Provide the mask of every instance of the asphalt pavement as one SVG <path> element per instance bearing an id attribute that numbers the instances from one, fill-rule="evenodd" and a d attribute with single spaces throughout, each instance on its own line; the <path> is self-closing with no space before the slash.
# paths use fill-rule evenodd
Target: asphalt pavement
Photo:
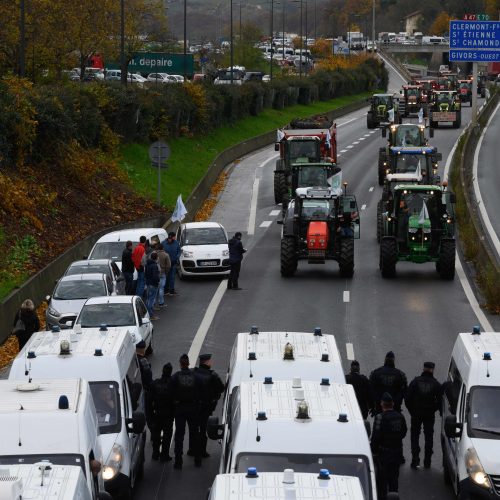
<path id="1" fill-rule="evenodd" d="M 457 276 L 453 282 L 440 280 L 433 264 L 398 263 L 397 279 L 383 280 L 378 269 L 379 250 L 376 238 L 376 205 L 382 193 L 377 183 L 377 149 L 385 144 L 380 131 L 366 129 L 366 110 L 360 110 L 338 119 L 339 164 L 348 183 L 348 190 L 356 195 L 361 216 L 361 239 L 355 241 L 355 273 L 352 279 L 340 278 L 336 261 L 314 267 L 301 260 L 295 277 L 283 279 L 280 274 L 280 227 L 276 223 L 281 208 L 273 203 L 273 173 L 276 154 L 272 146 L 259 150 L 228 167 L 230 177 L 211 218 L 222 223 L 230 233 L 240 230 L 243 234 L 243 244 L 249 250 L 243 262 L 240 280 L 241 291 L 227 290 L 219 278 L 177 282 L 178 296 L 168 297 L 167 308 L 155 324 L 155 352 L 151 358 L 155 375 L 160 376 L 162 364 L 169 360 L 176 366 L 180 354 L 189 351 L 193 358 L 199 351 L 212 353 L 215 368 L 221 376 L 225 375 L 235 334 L 257 324 L 261 330 L 313 331 L 319 325 L 325 333 L 335 334 L 346 372 L 350 364 L 348 352 L 360 362 L 362 372 L 367 374 L 382 364 L 386 351 L 393 350 L 396 355 L 396 366 L 404 370 L 409 380 L 419 374 L 424 361 L 436 361 L 436 377 L 442 381 L 445 377 L 453 343 L 458 332 L 470 330 L 479 321 Z M 203 461 L 203 467 L 195 468 L 191 458 L 186 456 L 183 471 L 174 470 L 171 463 L 152 462 L 148 447 L 144 480 L 137 486 L 135 499 L 171 498 L 177 500 L 204 499 L 219 467 L 220 445 L 209 441 L 210 458 Z M 400 495 L 403 500 L 450 499 L 454 496 L 443 483 L 439 439 L 440 418 L 436 417 L 435 452 L 431 470 L 410 470 L 409 434 L 405 441 L 406 465 L 401 468 Z M 439 128 L 431 142 L 444 154 L 441 169 L 461 130 L 450 128 Z M 398 91 L 404 80 L 390 70 L 390 90 Z M 463 108 L 462 122 L 465 126 L 470 120 L 470 109 Z M 498 329 L 498 318 L 489 318 L 490 322 Z"/>

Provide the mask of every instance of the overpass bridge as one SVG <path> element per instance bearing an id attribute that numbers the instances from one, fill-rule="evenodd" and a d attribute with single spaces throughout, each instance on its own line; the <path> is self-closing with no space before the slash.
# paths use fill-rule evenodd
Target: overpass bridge
<path id="1" fill-rule="evenodd" d="M 379 50 L 389 55 L 403 55 L 407 54 L 409 55 L 418 54 L 425 55 L 429 62 L 428 65 L 429 69 L 433 69 L 437 70 L 441 64 L 449 64 L 449 44 L 406 44 L 386 43 L 378 45 Z"/>

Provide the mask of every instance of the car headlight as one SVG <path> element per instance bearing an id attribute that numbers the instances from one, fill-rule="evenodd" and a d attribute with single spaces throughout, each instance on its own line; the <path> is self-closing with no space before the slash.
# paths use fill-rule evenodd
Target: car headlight
<path id="1" fill-rule="evenodd" d="M 47 313 L 52 316 L 59 317 L 60 315 L 60 313 L 58 311 L 51 307 L 50 306 L 47 310 Z"/>
<path id="2" fill-rule="evenodd" d="M 222 256 L 225 257 L 229 256 L 229 250 L 223 250 L 222 252 Z"/>
<path id="3" fill-rule="evenodd" d="M 123 449 L 121 445 L 115 444 L 112 449 L 108 458 L 107 462 L 103 468 L 103 479 L 106 481 L 113 479 L 118 473 L 121 469 L 123 458 Z"/>
<path id="4" fill-rule="evenodd" d="M 484 470 L 475 450 L 473 447 L 472 447 L 467 450 L 465 457 L 465 466 L 468 474 L 472 481 L 476 484 L 482 487 L 487 488 L 491 488 L 491 484 L 488 476 Z"/>
<path id="5" fill-rule="evenodd" d="M 190 258 L 192 258 L 194 254 L 194 252 L 190 251 L 183 250 L 183 257 Z"/>

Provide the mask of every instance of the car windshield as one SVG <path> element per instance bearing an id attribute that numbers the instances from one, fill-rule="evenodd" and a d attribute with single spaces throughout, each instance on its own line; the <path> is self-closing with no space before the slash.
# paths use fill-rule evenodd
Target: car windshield
<path id="1" fill-rule="evenodd" d="M 315 219 L 323 219 L 327 217 L 329 213 L 330 209 L 330 205 L 328 200 L 304 200 L 302 206 L 302 214 L 304 218 Z"/>
<path id="2" fill-rule="evenodd" d="M 125 242 L 121 242 L 107 242 L 97 243 L 90 256 L 89 255 L 89 259 L 93 260 L 102 259 L 111 259 L 117 262 L 121 262 L 122 254 L 125 247 Z M 133 242 L 134 248 L 139 242 Z"/>
<path id="3" fill-rule="evenodd" d="M 299 176 L 298 183 L 299 187 L 324 187 L 328 186 L 327 179 L 327 175 L 326 170 L 322 167 L 305 167 L 299 169 Z"/>
<path id="4" fill-rule="evenodd" d="M 313 161 L 320 161 L 319 144 L 316 140 L 298 141 L 293 141 L 293 140 L 288 142 L 289 146 L 290 157 L 293 159 L 304 157 L 309 159 Z"/>
<path id="5" fill-rule="evenodd" d="M 18 465 L 35 464 L 41 462 L 49 462 L 54 465 L 63 465 L 78 466 L 82 468 L 85 475 L 86 473 L 85 462 L 83 456 L 78 454 L 54 454 L 46 453 L 48 454 L 24 455 L 0 455 L 0 465 L 9 465 L 14 464 Z"/>
<path id="6" fill-rule="evenodd" d="M 489 439 L 500 439 L 500 387 L 488 386 L 477 386 L 471 388 L 469 399 L 470 399 L 468 417 L 468 432 L 470 437 Z"/>
<path id="7" fill-rule="evenodd" d="M 397 157 L 395 172 L 398 173 L 416 173 L 418 168 L 422 171 L 425 165 L 425 157 L 421 155 L 407 154 L 399 155 Z"/>
<path id="8" fill-rule="evenodd" d="M 83 328 L 99 327 L 101 324 L 105 324 L 110 327 L 135 326 L 136 322 L 132 303 L 107 303 L 103 304 L 86 304 L 83 308 L 79 317 L 77 323 L 82 325 Z"/>
<path id="9" fill-rule="evenodd" d="M 71 300 L 86 299 L 92 297 L 108 295 L 104 280 L 73 280 L 69 281 L 60 281 L 54 292 L 53 298 L 60 300 Z"/>
<path id="10" fill-rule="evenodd" d="M 89 385 L 91 390 L 98 419 L 99 429 L 101 434 L 110 433 L 116 433 L 120 431 L 121 424 L 120 411 L 120 400 L 117 382 L 110 382 L 100 381 L 98 382 L 90 382 Z"/>
<path id="11" fill-rule="evenodd" d="M 227 239 L 225 233 L 222 228 L 218 227 L 214 227 L 210 228 L 190 228 L 185 230 L 184 237 L 184 245 L 206 245 L 227 244 Z"/>
<path id="12" fill-rule="evenodd" d="M 90 262 L 89 263 L 72 265 L 69 267 L 65 275 L 89 274 L 90 273 L 106 274 L 109 275 L 110 271 L 109 265 L 106 263 L 94 264 Z"/>
<path id="13" fill-rule="evenodd" d="M 337 475 L 342 475 L 358 477 L 361 483 L 366 498 L 373 498 L 371 488 L 369 464 L 367 458 L 363 456 L 345 455 L 292 454 L 241 454 L 237 456 L 236 472 L 245 472 L 250 467 L 256 467 L 257 470 L 269 472 L 281 472 L 285 469 L 289 468 L 299 473 L 316 473 L 321 469 L 325 468 Z"/>

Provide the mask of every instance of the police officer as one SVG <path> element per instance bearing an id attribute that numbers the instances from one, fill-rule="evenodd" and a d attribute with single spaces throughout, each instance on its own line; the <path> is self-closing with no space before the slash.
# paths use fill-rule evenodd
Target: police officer
<path id="1" fill-rule="evenodd" d="M 374 398 L 376 413 L 381 411 L 380 402 L 384 393 L 387 392 L 392 396 L 394 403 L 394 407 L 398 412 L 401 411 L 401 406 L 407 387 L 407 379 L 405 373 L 395 367 L 395 354 L 390 350 L 386 355 L 384 365 L 373 371 L 370 375 L 370 381 Z"/>
<path id="2" fill-rule="evenodd" d="M 370 383 L 368 379 L 365 375 L 360 374 L 360 365 L 358 361 L 354 360 L 351 363 L 351 368 L 350 373 L 346 375 L 346 383 L 353 385 L 357 400 L 364 419 L 367 419 L 368 413 L 372 408 L 373 404 L 373 398 Z"/>
<path id="3" fill-rule="evenodd" d="M 182 457 L 183 453 L 183 445 L 186 422 L 189 429 L 189 434 L 191 442 L 191 450 L 194 457 L 196 466 L 201 466 L 201 461 L 199 441 L 199 421 L 200 397 L 201 395 L 199 379 L 189 367 L 189 359 L 186 353 L 179 358 L 180 370 L 171 377 L 169 385 L 169 391 L 173 398 L 175 409 L 175 435 L 174 439 L 175 443 L 174 451 L 175 455 L 174 469 L 182 469 L 183 461 Z"/>
<path id="4" fill-rule="evenodd" d="M 381 402 L 382 413 L 377 414 L 374 420 L 372 436 L 371 437 L 371 448 L 377 467 L 377 474 L 378 496 L 380 500 L 386 500 L 388 492 L 398 492 L 398 488 L 399 468 L 401 464 L 402 448 L 402 442 L 407 432 L 407 426 L 404 417 L 394 409 L 394 402 L 392 396 L 386 392 L 382 395 Z"/>
<path id="5" fill-rule="evenodd" d="M 218 374 L 212 370 L 212 354 L 201 354 L 199 357 L 199 367 L 195 368 L 195 374 L 199 379 L 201 387 L 201 394 L 199 423 L 200 427 L 200 451 L 202 459 L 211 456 L 206 452 L 207 438 L 206 432 L 208 419 L 212 414 L 215 409 L 220 398 L 224 390 L 224 385 Z"/>
<path id="6" fill-rule="evenodd" d="M 174 406 L 172 398 L 168 388 L 172 372 L 172 364 L 166 363 L 163 367 L 161 378 L 155 379 L 151 385 L 150 391 L 146 398 L 146 414 L 149 427 L 151 432 L 152 448 L 153 448 L 152 459 L 166 462 L 172 459 L 169 454 L 169 450 L 173 432 L 174 414 Z"/>
<path id="7" fill-rule="evenodd" d="M 435 364 L 429 361 L 424 363 L 424 368 L 422 374 L 414 378 L 410 384 L 405 399 L 405 403 L 411 415 L 411 444 L 412 458 L 411 467 L 417 469 L 420 464 L 420 451 L 419 440 L 421 428 L 423 426 L 425 443 L 424 462 L 424 467 L 428 469 L 431 465 L 431 457 L 433 453 L 433 439 L 435 416 L 435 412 L 440 410 L 441 399 L 442 395 L 442 386 L 433 376 Z"/>
<path id="8" fill-rule="evenodd" d="M 150 387 L 153 379 L 151 366 L 149 362 L 146 357 L 146 344 L 144 340 L 142 340 L 136 344 L 136 353 L 139 364 L 143 388 L 147 391 Z"/>

